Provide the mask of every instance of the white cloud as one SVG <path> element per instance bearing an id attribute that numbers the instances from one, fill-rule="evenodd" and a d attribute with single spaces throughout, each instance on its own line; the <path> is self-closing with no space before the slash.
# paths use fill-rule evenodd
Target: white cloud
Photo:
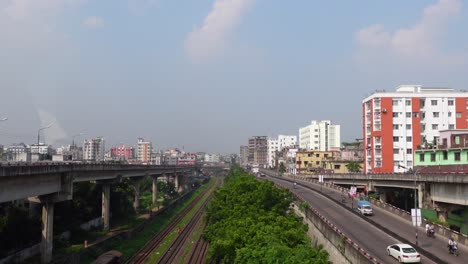
<path id="1" fill-rule="evenodd" d="M 221 54 L 227 43 L 227 39 L 232 31 L 239 23 L 243 15 L 254 0 L 215 0 L 211 11 L 205 19 L 203 25 L 200 27 L 195 27 L 193 31 L 188 34 L 185 47 L 188 54 L 193 61 L 200 62 L 210 60 Z"/>
<path id="2" fill-rule="evenodd" d="M 423 12 L 421 20 L 416 24 L 407 28 L 402 28 L 395 31 L 393 33 L 385 29 L 384 25 L 376 24 L 362 29 L 355 34 L 356 41 L 358 45 L 358 58 L 361 62 L 366 61 L 381 60 L 382 58 L 391 59 L 399 63 L 418 63 L 423 64 L 429 62 L 435 62 L 446 65 L 451 65 L 463 63 L 460 54 L 447 53 L 443 50 L 442 46 L 448 25 L 461 10 L 461 2 L 458 0 L 439 0 L 438 2 L 425 8 Z"/>
<path id="3" fill-rule="evenodd" d="M 104 25 L 104 20 L 102 17 L 98 16 L 90 16 L 86 18 L 85 18 L 83 22 L 83 23 L 86 27 L 93 28 L 102 28 Z"/>

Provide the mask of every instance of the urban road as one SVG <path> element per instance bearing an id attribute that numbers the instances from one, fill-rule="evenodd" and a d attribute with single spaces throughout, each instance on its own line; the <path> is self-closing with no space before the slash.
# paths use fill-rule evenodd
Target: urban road
<path id="1" fill-rule="evenodd" d="M 415 239 L 415 228 L 410 221 L 404 219 L 378 207 L 374 207 L 374 216 L 360 216 L 356 210 L 357 204 L 356 200 L 353 205 L 348 197 L 345 203 L 341 202 L 342 193 L 336 190 L 325 188 L 309 182 L 298 181 L 299 185 L 295 190 L 292 186 L 291 181 L 271 177 L 267 177 L 273 181 L 288 186 L 291 191 L 300 194 L 308 203 L 319 211 L 325 217 L 365 250 L 373 256 L 381 263 L 395 263 L 399 261 L 387 255 L 386 249 L 388 245 L 399 243 L 408 243 L 414 245 Z M 436 235 L 436 239 L 427 237 L 423 227 L 418 228 L 418 252 L 421 253 L 422 263 L 453 264 L 459 264 L 467 263 L 468 250 L 465 246 L 459 245 L 460 256 L 449 255 L 446 245 L 449 238 Z"/>

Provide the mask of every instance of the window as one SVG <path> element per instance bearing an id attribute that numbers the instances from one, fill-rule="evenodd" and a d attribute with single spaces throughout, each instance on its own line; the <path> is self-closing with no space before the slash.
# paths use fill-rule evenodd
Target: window
<path id="1" fill-rule="evenodd" d="M 438 118 L 439 116 L 439 112 L 433 112 L 433 117 Z"/>
<path id="2" fill-rule="evenodd" d="M 431 153 L 430 156 L 430 160 L 431 162 L 435 162 L 436 160 L 436 154 L 435 153 Z"/>
<path id="3" fill-rule="evenodd" d="M 398 117 L 398 112 L 393 112 L 393 116 L 394 118 Z"/>
<path id="4" fill-rule="evenodd" d="M 455 136 L 455 144 L 460 144 L 460 136 Z"/>
<path id="5" fill-rule="evenodd" d="M 454 105 L 454 101 L 452 100 L 448 100 L 448 104 L 449 106 L 453 106 Z"/>
<path id="6" fill-rule="evenodd" d="M 455 161 L 460 161 L 461 159 L 461 153 L 460 152 L 456 152 L 455 151 L 454 156 Z"/>
<path id="7" fill-rule="evenodd" d="M 394 167 L 398 167 L 400 162 L 398 161 L 394 161 Z"/>
<path id="8" fill-rule="evenodd" d="M 419 117 L 419 113 L 417 112 L 413 112 L 413 118 L 418 118 Z"/>
<path id="9" fill-rule="evenodd" d="M 411 124 L 407 124 L 406 127 L 407 130 L 411 130 Z"/>
<path id="10" fill-rule="evenodd" d="M 406 163 L 407 168 L 413 167 L 412 166 L 412 161 L 407 161 L 407 165 Z"/>
<path id="11" fill-rule="evenodd" d="M 406 112 L 406 118 L 411 118 L 411 112 Z"/>
<path id="12" fill-rule="evenodd" d="M 406 106 L 411 106 L 411 101 L 410 100 L 406 100 L 405 102 Z"/>
<path id="13" fill-rule="evenodd" d="M 399 142 L 399 138 L 397 137 L 393 137 L 393 142 Z"/>
<path id="14" fill-rule="evenodd" d="M 394 130 L 398 130 L 399 129 L 399 125 L 398 124 L 394 124 L 393 127 Z"/>
<path id="15" fill-rule="evenodd" d="M 318 135 L 314 135 L 315 138 L 318 138 Z"/>
<path id="16" fill-rule="evenodd" d="M 453 124 L 449 124 L 449 129 L 454 129 L 454 125 Z"/>
<path id="17" fill-rule="evenodd" d="M 421 162 L 424 162 L 424 155 L 425 157 L 424 153 L 420 153 L 422 154 L 419 154 L 419 158 Z"/>
<path id="18" fill-rule="evenodd" d="M 437 130 L 438 128 L 438 124 L 433 124 L 432 127 L 433 130 Z"/>
<path id="19" fill-rule="evenodd" d="M 406 154 L 412 154 L 412 149 L 410 148 L 408 148 L 406 152 L 408 153 Z"/>
<path id="20" fill-rule="evenodd" d="M 381 165 L 381 161 L 379 160 L 377 161 L 376 162 L 376 167 L 379 167 L 380 169 Z"/>
<path id="21" fill-rule="evenodd" d="M 448 112 L 448 117 L 451 117 L 452 116 L 452 112 Z"/>
<path id="22" fill-rule="evenodd" d="M 400 149 L 397 148 L 393 149 L 393 154 L 399 154 L 399 150 Z"/>
<path id="23" fill-rule="evenodd" d="M 342 165 L 334 165 L 334 169 L 339 170 L 341 166 Z"/>
<path id="24" fill-rule="evenodd" d="M 407 142 L 412 142 L 412 137 L 411 136 L 407 136 L 406 139 Z"/>
<path id="25" fill-rule="evenodd" d="M 456 118 L 461 118 L 462 116 L 461 112 L 456 112 Z"/>
<path id="26" fill-rule="evenodd" d="M 307 166 L 308 165 L 308 161 L 304 161 L 304 165 Z"/>
<path id="27" fill-rule="evenodd" d="M 448 158 L 448 153 L 449 152 L 445 151 L 443 153 L 443 160 L 447 160 Z"/>
<path id="28" fill-rule="evenodd" d="M 437 100 L 431 100 L 431 105 L 433 106 L 437 106 Z"/>
<path id="29" fill-rule="evenodd" d="M 320 157 L 320 154 L 316 154 L 316 157 Z"/>
<path id="30" fill-rule="evenodd" d="M 316 161 L 316 165 L 320 165 L 320 161 Z"/>
<path id="31" fill-rule="evenodd" d="M 398 100 L 392 100 L 392 104 L 393 106 L 397 106 L 398 104 Z"/>

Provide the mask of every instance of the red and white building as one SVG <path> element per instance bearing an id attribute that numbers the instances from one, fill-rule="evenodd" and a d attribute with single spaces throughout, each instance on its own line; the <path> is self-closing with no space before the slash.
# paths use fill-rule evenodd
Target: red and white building
<path id="1" fill-rule="evenodd" d="M 119 158 L 125 160 L 133 159 L 135 155 L 135 151 L 134 147 L 130 146 L 121 145 L 119 146 L 115 146 L 111 148 L 111 157 L 114 158 Z"/>
<path id="2" fill-rule="evenodd" d="M 425 87 L 418 85 L 402 85 L 397 87 L 395 92 L 378 91 L 363 100 L 364 169 L 365 173 L 383 173 L 404 172 L 413 167 L 414 151 L 422 146 L 433 144 L 438 144 L 439 130 L 456 129 L 467 129 L 467 104 L 468 92 L 458 92 L 450 88 L 441 88 Z"/>
<path id="3" fill-rule="evenodd" d="M 151 162 L 151 155 L 153 148 L 152 149 L 152 144 L 150 141 L 146 141 L 142 138 L 138 138 L 137 147 L 137 161 L 143 163 L 143 164 L 147 164 Z"/>
<path id="4" fill-rule="evenodd" d="M 177 161 L 177 165 L 196 165 L 196 154 L 194 153 L 184 153 L 179 156 Z"/>

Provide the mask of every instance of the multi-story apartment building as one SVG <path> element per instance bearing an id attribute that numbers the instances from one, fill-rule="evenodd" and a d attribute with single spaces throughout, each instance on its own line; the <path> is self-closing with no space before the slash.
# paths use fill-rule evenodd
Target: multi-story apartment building
<path id="1" fill-rule="evenodd" d="M 123 160 L 128 160 L 134 158 L 135 154 L 135 148 L 132 146 L 126 146 L 123 144 L 121 145 L 112 147 L 110 153 L 111 158 L 117 158 Z"/>
<path id="2" fill-rule="evenodd" d="M 271 167 L 275 167 L 276 165 L 276 160 L 277 160 L 275 155 L 277 151 L 281 151 L 283 148 L 295 146 L 297 143 L 297 136 L 293 135 L 279 135 L 278 138 L 269 138 L 267 141 L 267 154 L 268 166 Z"/>
<path id="3" fill-rule="evenodd" d="M 248 155 L 249 149 L 248 151 L 248 146 L 243 145 L 241 146 L 240 147 L 240 165 L 243 166 L 247 165 L 248 163 Z"/>
<path id="4" fill-rule="evenodd" d="M 468 173 L 468 129 L 457 129 L 453 130 L 440 130 L 440 140 L 439 145 L 434 145 L 430 144 L 415 151 L 414 160 L 414 169 L 419 173 Z"/>
<path id="5" fill-rule="evenodd" d="M 97 137 L 97 138 L 89 140 L 85 139 L 84 141 L 83 150 L 83 159 L 86 161 L 102 161 L 104 160 L 105 150 L 105 141 L 103 137 Z"/>
<path id="6" fill-rule="evenodd" d="M 268 165 L 267 144 L 267 137 L 265 136 L 254 136 L 250 138 L 249 137 L 249 142 L 248 146 L 249 150 L 248 159 L 248 163 L 252 165 L 257 164 L 261 167 L 265 167 Z"/>
<path id="7" fill-rule="evenodd" d="M 39 146 L 38 144 L 34 144 L 30 145 L 30 150 L 31 154 L 35 154 L 46 155 L 51 153 L 51 150 L 52 152 L 51 146 L 48 145 L 43 143 L 39 143 Z"/>
<path id="8" fill-rule="evenodd" d="M 324 151 L 339 150 L 341 144 L 340 131 L 340 125 L 333 125 L 330 120 L 318 121 L 313 120 L 311 124 L 305 127 L 299 128 L 299 145 L 300 149 L 305 150 L 313 150 Z"/>
<path id="9" fill-rule="evenodd" d="M 14 144 L 10 145 L 7 149 L 7 160 L 12 161 L 29 161 L 31 160 L 30 147 L 23 143 L 18 143 L 20 144 Z"/>
<path id="10" fill-rule="evenodd" d="M 206 153 L 204 157 L 204 162 L 213 163 L 221 162 L 220 161 L 220 155 L 218 154 L 210 154 Z"/>
<path id="11" fill-rule="evenodd" d="M 364 172 L 369 173 L 383 173 L 404 172 L 413 167 L 414 161 L 413 151 L 429 144 L 437 145 L 439 137 L 439 131 L 449 129 L 467 129 L 467 102 L 468 92 L 456 92 L 450 88 L 441 88 L 425 87 L 418 85 L 403 85 L 397 87 L 395 92 L 378 91 L 363 100 Z"/>
<path id="12" fill-rule="evenodd" d="M 194 153 L 183 153 L 183 154 L 179 156 L 177 161 L 177 165 L 183 165 L 192 166 L 196 165 L 196 159 L 197 161 L 196 154 Z"/>
<path id="13" fill-rule="evenodd" d="M 300 151 L 296 153 L 296 171 L 301 174 L 308 174 L 323 171 L 328 168 L 328 163 L 336 159 L 339 155 L 339 151 Z"/>
<path id="14" fill-rule="evenodd" d="M 151 162 L 152 144 L 152 143 L 148 141 L 144 141 L 144 139 L 142 138 L 138 138 L 137 147 L 137 160 L 140 162 L 145 163 L 149 163 Z"/>
<path id="15" fill-rule="evenodd" d="M 279 151 L 279 143 L 278 139 L 273 138 L 269 138 L 267 141 L 267 155 L 268 167 L 272 168 L 276 166 L 275 158 L 276 156 L 276 152 Z"/>

